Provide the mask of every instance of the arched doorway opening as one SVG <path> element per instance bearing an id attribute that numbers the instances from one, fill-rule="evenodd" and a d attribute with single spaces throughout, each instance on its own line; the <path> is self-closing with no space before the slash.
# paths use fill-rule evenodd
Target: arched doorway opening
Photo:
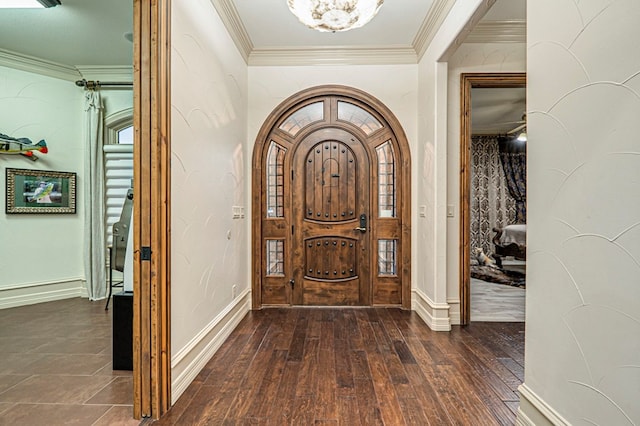
<path id="1" fill-rule="evenodd" d="M 400 306 L 406 309 L 411 308 L 410 261 L 410 154 L 407 139 L 397 119 L 385 105 L 369 94 L 350 87 L 331 85 L 311 88 L 300 92 L 283 101 L 270 115 L 259 132 L 253 151 L 252 201 L 253 271 L 252 289 L 254 309 L 270 306 L 308 305 L 315 306 Z"/>

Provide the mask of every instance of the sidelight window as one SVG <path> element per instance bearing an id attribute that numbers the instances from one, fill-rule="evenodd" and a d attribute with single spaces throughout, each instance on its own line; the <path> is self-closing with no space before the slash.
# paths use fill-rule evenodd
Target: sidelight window
<path id="1" fill-rule="evenodd" d="M 268 152 L 266 172 L 267 188 L 266 200 L 267 206 L 267 217 L 284 217 L 284 162 L 286 149 L 272 141 Z"/>
<path id="2" fill-rule="evenodd" d="M 396 217 L 396 168 L 394 151 L 391 142 L 387 141 L 376 149 L 378 160 L 378 193 L 379 217 Z"/>
<path id="3" fill-rule="evenodd" d="M 388 240 L 382 239 L 378 241 L 378 268 L 380 276 L 393 276 L 397 275 L 397 240 Z"/>
<path id="4" fill-rule="evenodd" d="M 284 240 L 266 240 L 266 247 L 267 259 L 266 272 L 267 276 L 284 276 Z"/>

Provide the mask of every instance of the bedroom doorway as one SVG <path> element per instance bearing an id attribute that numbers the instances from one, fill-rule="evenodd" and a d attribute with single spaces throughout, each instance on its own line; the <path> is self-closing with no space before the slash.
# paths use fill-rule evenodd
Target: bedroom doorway
<path id="1" fill-rule="evenodd" d="M 526 75 L 522 73 L 475 73 L 461 75 L 461 163 L 460 272 L 461 325 L 473 321 L 524 321 L 524 310 L 526 258 L 526 181 L 519 176 L 526 176 L 526 124 L 525 108 L 526 96 Z M 505 236 L 512 240 L 517 233 L 518 243 L 509 245 L 505 241 Z"/>

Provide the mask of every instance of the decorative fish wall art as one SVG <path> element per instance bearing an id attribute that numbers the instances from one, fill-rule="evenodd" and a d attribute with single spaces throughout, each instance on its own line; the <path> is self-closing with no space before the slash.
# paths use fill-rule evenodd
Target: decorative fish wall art
<path id="1" fill-rule="evenodd" d="M 48 150 L 45 140 L 40 140 L 37 144 L 33 144 L 31 140 L 27 138 L 14 138 L 4 134 L 0 133 L 0 154 L 19 154 L 27 157 L 34 161 L 35 161 L 39 158 L 34 153 L 35 150 L 41 153 L 46 154 Z"/>

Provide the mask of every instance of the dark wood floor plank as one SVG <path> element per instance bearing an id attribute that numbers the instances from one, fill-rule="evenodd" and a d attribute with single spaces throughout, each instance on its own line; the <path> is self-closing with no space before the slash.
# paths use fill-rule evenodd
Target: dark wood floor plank
<path id="1" fill-rule="evenodd" d="M 505 402 L 505 404 L 513 413 L 513 414 L 517 416 L 519 406 L 519 402 Z"/>
<path id="2" fill-rule="evenodd" d="M 392 378 L 387 368 L 385 359 L 381 353 L 376 351 L 370 351 L 367 355 L 371 373 L 373 385 L 380 410 L 382 418 L 385 424 L 394 425 L 401 425 L 405 424 L 401 408 L 399 404 L 398 397 Z"/>
<path id="3" fill-rule="evenodd" d="M 360 409 L 357 402 L 357 398 L 355 396 L 340 396 L 338 399 L 338 425 L 351 426 L 368 426 L 361 423 L 360 418 L 359 411 Z"/>
<path id="4" fill-rule="evenodd" d="M 412 350 L 417 362 L 416 364 L 406 365 L 407 374 L 413 386 L 416 397 L 420 400 L 427 417 L 431 423 L 436 425 L 452 423 L 452 418 L 449 416 L 444 404 L 440 393 L 435 391 L 433 386 L 435 382 L 434 378 L 436 373 L 434 366 L 429 355 L 419 339 L 414 336 L 406 341 L 408 345 Z"/>
<path id="5" fill-rule="evenodd" d="M 349 342 L 349 347 L 353 350 L 364 350 L 365 347 L 362 335 L 360 331 L 357 318 L 354 310 L 349 310 L 345 312 L 344 317 L 346 323 L 346 327 L 344 331 L 346 332 L 348 337 L 343 338 Z"/>
<path id="6" fill-rule="evenodd" d="M 516 392 L 518 387 L 523 381 L 517 377 L 505 366 L 498 359 L 489 349 L 487 349 L 482 340 L 482 336 L 473 335 L 469 334 L 467 328 L 463 328 L 462 331 L 464 336 L 462 340 L 469 351 L 477 355 L 491 371 L 494 374 L 499 377 L 500 380 L 507 385 L 512 392 Z"/>
<path id="7" fill-rule="evenodd" d="M 472 342 L 465 342 L 460 335 L 455 338 L 460 340 L 464 343 L 460 348 L 460 354 L 466 363 L 467 368 L 480 377 L 482 384 L 488 385 L 495 394 L 503 401 L 513 401 L 519 399 L 510 385 L 515 378 L 515 386 L 523 382 L 518 380 L 495 358 L 490 356 L 486 356 L 481 352 L 476 351 L 478 344 L 469 344 Z"/>
<path id="8" fill-rule="evenodd" d="M 499 424 L 494 418 L 490 411 L 486 408 L 476 393 L 469 391 L 474 388 L 465 378 L 461 371 L 453 365 L 441 365 L 436 367 L 439 372 L 437 376 L 441 384 L 439 391 L 447 390 L 444 392 L 448 398 L 447 409 L 450 414 L 454 412 L 457 419 L 464 425 L 477 424 L 478 419 L 485 419 L 483 424 L 490 425 L 495 425 Z"/>
<path id="9" fill-rule="evenodd" d="M 295 384 L 297 383 L 300 370 L 300 362 L 292 362 L 288 361 L 284 367 L 280 384 L 276 392 L 276 397 L 273 403 L 267 408 L 265 416 L 269 419 L 270 424 L 279 425 L 290 423 L 293 407 L 293 401 L 295 400 L 296 388 Z"/>
<path id="10" fill-rule="evenodd" d="M 296 387 L 296 396 L 315 395 L 317 388 L 318 366 L 318 355 L 319 339 L 306 339 L 303 359 L 301 363 L 301 368 Z"/>
<path id="11" fill-rule="evenodd" d="M 292 338 L 291 344 L 289 348 L 288 361 L 301 361 L 302 359 L 309 321 L 307 317 L 301 315 L 297 318 L 296 323 Z"/>
<path id="12" fill-rule="evenodd" d="M 314 422 L 314 395 L 303 395 L 295 398 L 293 402 L 291 421 L 290 425 L 312 425 Z"/>
<path id="13" fill-rule="evenodd" d="M 336 386 L 342 390 L 347 389 L 354 390 L 354 373 L 352 367 L 349 346 L 348 342 L 343 339 L 334 339 L 334 347 Z"/>
<path id="14" fill-rule="evenodd" d="M 403 415 L 407 425 L 418 426 L 426 426 L 439 423 L 434 423 L 430 422 L 426 415 L 424 408 L 420 401 L 416 398 L 401 398 L 399 401 L 402 408 Z"/>
<path id="15" fill-rule="evenodd" d="M 269 330 L 265 335 L 263 341 L 249 365 L 242 380 L 239 384 L 239 390 L 229 407 L 225 419 L 240 419 L 246 416 L 249 409 L 254 402 L 254 398 L 258 395 L 263 379 L 271 373 L 271 366 L 270 362 L 274 356 L 274 348 L 273 341 Z"/>
<path id="16" fill-rule="evenodd" d="M 517 362 L 511 358 L 498 358 L 498 361 L 502 364 L 511 372 L 522 382 L 524 381 L 524 367 Z"/>
<path id="17" fill-rule="evenodd" d="M 397 385 L 402 384 L 407 384 L 408 382 L 404 368 L 400 359 L 386 333 L 386 331 L 382 322 L 378 321 L 378 322 L 371 323 L 372 328 L 378 342 L 378 350 L 384 361 L 384 365 L 393 384 Z"/>
<path id="18" fill-rule="evenodd" d="M 349 359 L 351 364 L 353 376 L 354 380 L 361 379 L 371 380 L 371 374 L 368 362 L 367 357 L 366 351 L 362 350 L 358 351 L 354 350 L 349 352 Z"/>
<path id="19" fill-rule="evenodd" d="M 467 327 L 455 327 L 449 332 L 434 332 L 413 312 L 390 308 L 355 308 L 334 309 L 284 308 L 250 312 L 213 357 L 167 415 L 157 423 L 161 425 L 384 425 L 509 425 L 514 423 L 518 405 L 517 387 L 523 374 L 524 338 L 522 324 L 474 323 Z"/>
<path id="20" fill-rule="evenodd" d="M 337 389 L 334 346 L 327 348 L 322 348 L 319 350 L 318 369 L 318 379 L 315 403 L 315 417 L 316 421 L 321 420 L 337 420 Z"/>
<path id="21" fill-rule="evenodd" d="M 265 374 L 257 394 L 259 397 L 253 399 L 252 403 L 247 411 L 246 416 L 252 418 L 259 418 L 264 416 L 270 406 L 273 405 L 278 397 L 277 390 L 279 388 L 287 358 L 287 351 L 278 350 L 274 350 L 266 366 L 266 374 Z"/>
<path id="22" fill-rule="evenodd" d="M 489 382 L 472 367 L 465 359 L 457 358 L 456 361 L 457 370 L 466 384 L 470 384 L 473 388 L 478 390 L 475 393 L 485 407 L 491 412 L 498 424 L 503 425 L 513 425 L 516 419 L 512 412 L 504 403 L 500 395 L 497 395 Z"/>
<path id="23" fill-rule="evenodd" d="M 524 366 L 524 347 L 521 348 L 519 340 L 516 340 L 513 335 L 506 337 L 504 333 L 513 332 L 513 327 L 504 327 L 499 323 L 492 323 L 478 322 L 470 324 L 469 331 L 472 335 L 478 332 L 481 337 L 482 344 L 490 350 L 497 358 L 512 358 L 522 366 Z M 522 323 L 513 323 L 522 326 Z"/>
<path id="24" fill-rule="evenodd" d="M 356 394 L 359 410 L 360 422 L 363 426 L 378 425 L 385 425 L 382 419 L 380 406 L 377 400 L 372 379 L 356 379 L 355 383 L 356 389 Z"/>

